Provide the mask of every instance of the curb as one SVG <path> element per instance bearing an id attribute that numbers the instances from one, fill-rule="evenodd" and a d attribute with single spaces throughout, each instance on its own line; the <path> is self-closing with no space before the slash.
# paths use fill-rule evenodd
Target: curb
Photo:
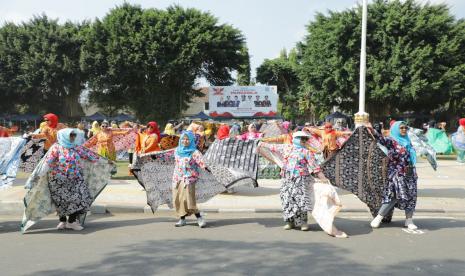
<path id="1" fill-rule="evenodd" d="M 117 214 L 131 213 L 150 214 L 152 213 L 150 206 L 113 205 L 111 204 L 93 204 L 90 209 L 90 213 L 95 214 L 108 214 L 106 213 Z M 281 208 L 275 208 L 272 207 L 268 208 L 201 208 L 201 211 L 207 213 L 280 213 L 282 212 Z M 0 204 L 0 215 L 23 215 L 24 206 L 22 201 L 2 201 Z M 449 211 L 442 209 L 418 209 L 414 212 L 417 214 L 430 214 L 434 213 L 439 214 L 446 214 L 465 215 L 465 210 L 449 210 Z M 370 214 L 369 209 L 355 208 L 349 208 L 347 209 L 342 209 L 339 213 L 359 213 Z M 157 208 L 156 212 L 174 212 L 173 210 L 166 206 Z"/>

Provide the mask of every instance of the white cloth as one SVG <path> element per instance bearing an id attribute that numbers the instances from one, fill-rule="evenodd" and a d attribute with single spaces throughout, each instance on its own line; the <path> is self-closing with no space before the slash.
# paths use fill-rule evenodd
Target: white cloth
<path id="1" fill-rule="evenodd" d="M 328 184 L 316 182 L 314 185 L 314 193 L 315 201 L 313 210 L 312 215 L 316 221 L 325 232 L 331 235 L 332 233 L 334 219 L 335 217 L 342 207 L 341 202 L 334 186 Z"/>

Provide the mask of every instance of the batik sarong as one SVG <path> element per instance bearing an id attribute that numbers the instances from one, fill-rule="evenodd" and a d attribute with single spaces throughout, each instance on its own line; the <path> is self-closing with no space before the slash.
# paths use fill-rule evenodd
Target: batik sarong
<path id="1" fill-rule="evenodd" d="M 307 223 L 308 212 L 313 210 L 313 189 L 314 179 L 310 176 L 301 176 L 297 177 L 285 177 L 282 179 L 282 183 L 280 191 L 280 196 L 283 212 L 283 217 L 284 221 L 292 222 L 294 226 L 299 227 Z"/>

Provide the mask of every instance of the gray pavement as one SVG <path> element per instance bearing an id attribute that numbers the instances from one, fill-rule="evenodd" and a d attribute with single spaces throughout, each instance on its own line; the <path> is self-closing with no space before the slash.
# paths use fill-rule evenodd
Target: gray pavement
<path id="1" fill-rule="evenodd" d="M 49 218 L 38 223 L 27 234 L 21 235 L 18 230 L 19 219 L 14 216 L 0 216 L 1 267 L 3 275 L 203 275 L 465 275 L 465 217 L 447 217 L 443 214 L 417 217 L 416 222 L 423 230 L 423 234 L 407 234 L 402 228 L 403 219 L 396 217 L 392 224 L 373 231 L 369 226 L 369 216 L 356 213 L 343 213 L 336 221 L 337 226 L 351 235 L 348 239 L 335 239 L 323 233 L 314 222 L 309 232 L 283 230 L 280 215 L 275 213 L 241 213 L 207 214 L 209 228 L 200 229 L 193 224 L 180 228 L 174 228 L 175 218 L 170 212 L 160 212 L 154 215 L 145 214 L 91 215 L 84 230 L 80 232 L 54 230 L 57 218 Z"/>

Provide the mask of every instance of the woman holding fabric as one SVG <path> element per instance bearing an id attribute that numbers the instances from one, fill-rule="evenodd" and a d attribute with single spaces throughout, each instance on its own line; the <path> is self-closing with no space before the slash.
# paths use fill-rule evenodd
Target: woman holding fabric
<path id="1" fill-rule="evenodd" d="M 384 189 L 383 194 L 382 205 L 376 217 L 372 220 L 371 225 L 374 228 L 379 228 L 383 218 L 389 214 L 395 207 L 405 211 L 406 218 L 405 225 L 409 230 L 415 230 L 419 228 L 413 222 L 413 215 L 415 210 L 417 198 L 417 175 L 415 166 L 416 162 L 416 153 L 408 136 L 408 127 L 406 123 L 402 121 L 397 121 L 390 127 L 390 136 L 386 137 L 374 132 L 379 142 L 388 149 L 388 182 Z"/>
<path id="2" fill-rule="evenodd" d="M 114 130 L 109 128 L 109 124 L 107 121 L 103 121 L 101 125 L 101 129 L 93 138 L 88 140 L 85 146 L 90 147 L 96 144 L 97 146 L 97 153 L 101 156 L 113 161 L 116 161 L 116 152 L 115 147 L 113 141 L 113 137 L 117 135 L 124 135 L 130 132 L 126 130 L 122 131 Z"/>
<path id="3" fill-rule="evenodd" d="M 156 122 L 151 121 L 147 125 L 147 127 L 145 131 L 137 134 L 135 145 L 135 150 L 137 154 L 143 154 L 158 151 L 160 151 L 159 143 L 160 141 L 160 131 Z"/>
<path id="4" fill-rule="evenodd" d="M 310 137 L 308 133 L 301 131 L 293 133 L 293 144 L 282 149 L 270 144 L 260 144 L 259 147 L 265 147 L 272 152 L 279 152 L 283 157 L 282 171 L 281 169 L 282 184 L 280 192 L 280 197 L 283 210 L 283 217 L 286 223 L 284 229 L 289 230 L 299 226 L 302 231 L 308 231 L 309 229 L 307 222 L 307 213 L 312 210 L 313 204 L 313 191 L 314 178 L 310 175 L 313 173 L 319 174 L 319 168 L 316 164 L 315 156 L 311 151 L 307 150 L 305 145 Z"/>
<path id="5" fill-rule="evenodd" d="M 57 140 L 57 131 L 59 130 L 58 125 L 58 116 L 52 113 L 50 113 L 43 116 L 44 121 L 46 124 L 42 129 L 41 127 L 39 134 L 33 134 L 30 136 L 34 139 L 46 139 L 45 143 L 44 148 L 47 151 Z"/>
<path id="6" fill-rule="evenodd" d="M 245 133 L 236 137 L 236 138 L 244 141 L 251 140 L 255 140 L 260 139 L 263 135 L 263 134 L 257 131 L 257 125 L 254 123 L 253 123 L 248 126 L 248 132 Z"/>
<path id="7" fill-rule="evenodd" d="M 202 159 L 202 155 L 196 148 L 194 132 L 186 131 L 181 134 L 179 144 L 175 151 L 175 167 L 172 180 L 173 190 L 173 201 L 176 212 L 180 219 L 175 225 L 177 227 L 181 227 L 186 225 L 186 216 L 194 214 L 197 219 L 198 226 L 203 229 L 206 225 L 206 222 L 201 216 L 196 204 L 195 190 L 195 186 L 200 174 L 200 169 L 206 169 L 206 165 Z"/>
<path id="8" fill-rule="evenodd" d="M 50 152 L 45 161 L 50 169 L 48 176 L 49 180 L 49 189 L 52 200 L 56 207 L 59 217 L 60 222 L 56 228 L 62 230 L 66 228 L 81 231 L 83 228 L 77 220 L 78 216 L 86 212 L 90 207 L 92 200 L 87 184 L 85 183 L 80 164 L 80 159 L 96 162 L 101 159 L 94 153 L 80 145 L 84 141 L 83 132 L 76 129 L 67 128 L 58 131 L 58 143 L 54 144 L 49 150 Z"/>
<path id="9" fill-rule="evenodd" d="M 339 131 L 335 130 L 330 122 L 326 122 L 324 125 L 324 130 L 316 129 L 318 128 L 308 127 L 303 130 L 305 130 L 313 134 L 315 134 L 321 137 L 323 145 L 323 154 L 325 159 L 327 159 L 339 149 L 339 147 L 337 143 L 337 138 L 343 136 L 352 134 L 351 133 L 351 131 Z"/>

